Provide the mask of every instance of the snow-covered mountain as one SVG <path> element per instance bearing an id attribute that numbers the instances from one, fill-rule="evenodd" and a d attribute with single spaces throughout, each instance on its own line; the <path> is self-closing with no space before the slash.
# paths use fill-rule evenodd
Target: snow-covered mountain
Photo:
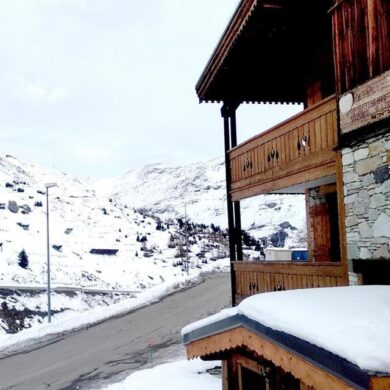
<path id="1" fill-rule="evenodd" d="M 128 205 L 158 215 L 163 218 L 170 218 L 183 217 L 186 209 L 187 214 L 193 221 L 219 225 L 223 228 L 227 228 L 226 203 L 225 168 L 223 159 L 219 158 L 207 162 L 173 167 L 160 164 L 153 164 L 129 171 L 123 177 L 101 182 L 101 187 L 110 188 L 111 196 L 119 203 Z M 305 239 L 305 206 L 303 196 L 291 195 L 265 195 L 241 201 L 242 225 L 244 229 L 250 231 L 253 236 L 260 237 L 269 236 L 282 228 L 286 230 L 291 238 L 289 244 L 303 243 Z"/>
<path id="2" fill-rule="evenodd" d="M 40 321 L 45 314 L 45 294 L 10 295 L 1 290 L 1 286 L 46 286 L 46 202 L 45 183 L 54 182 L 57 186 L 49 190 L 50 210 L 51 272 L 52 285 L 115 291 L 122 290 L 139 292 L 163 284 L 171 286 L 182 283 L 186 276 L 181 266 L 183 231 L 177 219 L 184 216 L 185 205 L 189 220 L 198 224 L 191 224 L 189 256 L 192 274 L 212 270 L 229 262 L 215 259 L 227 256 L 227 240 L 222 231 L 205 226 L 213 224 L 226 227 L 226 197 L 224 179 L 224 164 L 220 159 L 178 167 L 172 167 L 156 164 L 133 170 L 122 177 L 102 180 L 74 176 L 21 161 L 9 155 L 0 154 L 0 304 L 5 306 L 0 308 L 0 327 L 16 330 L 20 328 L 16 319 L 21 312 L 25 313 L 21 320 L 26 327 Z M 301 245 L 304 234 L 304 205 L 301 197 L 272 195 L 242 202 L 243 226 L 255 237 L 269 236 L 281 230 L 288 234 L 286 245 Z M 85 310 L 90 307 L 112 303 L 122 298 L 113 295 L 95 298 L 80 292 L 76 300 L 65 294 L 53 294 L 53 309 L 58 317 L 66 310 Z M 28 268 L 20 267 L 18 255 L 24 249 L 28 257 Z M 92 249 L 109 249 L 118 251 L 113 256 L 90 253 Z M 10 318 L 14 322 L 7 327 L 3 322 Z"/>

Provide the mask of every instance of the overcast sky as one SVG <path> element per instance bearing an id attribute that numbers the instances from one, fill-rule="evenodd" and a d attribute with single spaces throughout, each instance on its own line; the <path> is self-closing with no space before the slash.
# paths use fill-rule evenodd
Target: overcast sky
<path id="1" fill-rule="evenodd" d="M 217 104 L 199 104 L 194 90 L 195 84 L 238 2 L 233 0 L 1 0 L 0 8 L 0 150 L 21 159 L 57 168 L 65 172 L 97 176 L 119 175 L 134 167 L 156 162 L 182 164 L 206 160 L 223 155 L 223 139 L 222 122 Z M 255 134 L 297 111 L 298 106 L 278 106 L 264 107 L 255 105 L 238 109 L 238 135 L 241 140 Z"/>

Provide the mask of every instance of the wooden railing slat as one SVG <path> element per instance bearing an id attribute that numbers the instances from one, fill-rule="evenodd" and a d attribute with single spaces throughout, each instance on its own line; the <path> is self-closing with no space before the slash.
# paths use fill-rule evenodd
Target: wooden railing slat
<path id="1" fill-rule="evenodd" d="M 313 169 L 313 165 L 319 168 L 331 160 L 335 162 L 336 154 L 334 148 L 337 142 L 336 115 L 336 101 L 334 97 L 325 100 L 314 107 L 308 109 L 275 127 L 241 144 L 229 151 L 232 173 L 232 194 L 240 190 L 240 194 L 234 198 L 241 199 L 249 195 L 245 192 L 249 187 L 258 186 L 259 193 L 263 192 L 262 184 L 271 180 L 277 180 L 287 174 L 296 174 L 297 170 Z"/>
<path id="2" fill-rule="evenodd" d="M 236 275 L 236 293 L 237 301 L 247 296 L 259 293 L 283 290 L 323 287 L 330 287 L 346 285 L 346 277 L 344 267 L 339 263 L 304 263 L 282 262 L 261 262 L 257 263 L 251 262 L 237 262 L 233 264 Z"/>

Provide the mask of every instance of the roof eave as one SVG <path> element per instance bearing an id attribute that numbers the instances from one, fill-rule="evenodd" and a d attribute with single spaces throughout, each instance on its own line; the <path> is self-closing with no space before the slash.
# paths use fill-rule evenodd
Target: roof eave
<path id="1" fill-rule="evenodd" d="M 241 0 L 240 4 L 237 7 L 229 23 L 221 37 L 196 85 L 196 92 L 199 98 L 200 103 L 210 101 L 205 96 L 205 92 L 209 86 L 215 75 L 217 73 L 235 41 L 239 35 L 258 2 L 258 0 Z M 212 100 L 215 102 L 218 100 Z"/>

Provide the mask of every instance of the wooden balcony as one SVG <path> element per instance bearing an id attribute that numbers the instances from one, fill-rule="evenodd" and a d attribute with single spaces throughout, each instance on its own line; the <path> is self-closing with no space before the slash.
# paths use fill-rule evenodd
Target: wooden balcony
<path id="1" fill-rule="evenodd" d="M 348 285 L 348 276 L 345 268 L 340 262 L 334 263 L 310 263 L 263 261 L 261 262 L 244 262 L 241 261 L 233 263 L 236 281 L 235 296 L 237 305 L 243 299 L 249 296 L 260 293 L 285 290 L 324 287 L 331 287 Z"/>
<path id="2" fill-rule="evenodd" d="M 261 134 L 250 139 L 234 148 L 230 151 L 231 187 L 231 194 L 234 201 L 264 193 L 275 191 L 335 174 L 336 153 L 334 149 L 337 144 L 336 99 L 332 96 L 305 110 L 297 115 Z"/>

